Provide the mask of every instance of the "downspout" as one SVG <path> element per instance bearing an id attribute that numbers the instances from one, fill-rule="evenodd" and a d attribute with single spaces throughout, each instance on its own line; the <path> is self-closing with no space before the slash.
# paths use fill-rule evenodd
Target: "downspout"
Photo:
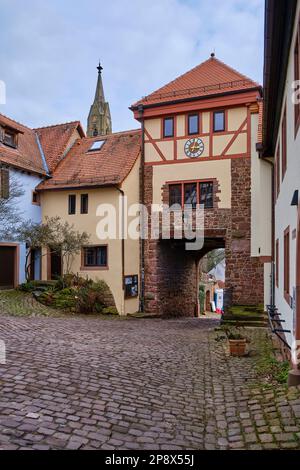
<path id="1" fill-rule="evenodd" d="M 140 203 L 144 209 L 145 201 L 144 176 L 145 164 L 145 138 L 144 133 L 145 129 L 144 120 L 144 110 L 143 105 L 139 105 L 138 110 L 139 114 L 139 118 L 141 122 L 142 137 L 141 154 L 141 163 L 140 186 Z M 145 243 L 144 238 L 142 235 L 140 238 L 140 262 L 141 278 L 140 301 L 140 312 L 144 312 L 145 308 L 145 263 L 144 259 L 145 255 Z M 141 218 L 141 227 L 144 234 L 144 225 L 145 221 L 144 217 L 144 213 L 143 209 L 140 216 Z"/>
<path id="2" fill-rule="evenodd" d="M 125 215 L 125 204 L 124 200 L 125 194 L 123 190 L 119 187 L 118 186 L 114 186 L 121 195 L 122 200 L 121 219 L 121 225 L 122 229 L 121 230 L 122 234 L 121 247 L 121 255 L 122 275 L 122 281 L 123 299 L 123 303 L 125 309 L 125 256 L 125 231 L 124 227 Z"/>

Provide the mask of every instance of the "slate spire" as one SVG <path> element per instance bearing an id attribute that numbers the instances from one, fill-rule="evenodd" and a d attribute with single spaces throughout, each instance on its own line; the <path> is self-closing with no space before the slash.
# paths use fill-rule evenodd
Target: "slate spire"
<path id="1" fill-rule="evenodd" d="M 90 109 L 87 126 L 87 137 L 93 137 L 110 134 L 112 131 L 112 127 L 109 103 L 105 101 L 104 89 L 102 79 L 102 72 L 103 68 L 100 62 L 97 68 L 98 72 L 98 77 L 97 84 L 94 101 Z"/>

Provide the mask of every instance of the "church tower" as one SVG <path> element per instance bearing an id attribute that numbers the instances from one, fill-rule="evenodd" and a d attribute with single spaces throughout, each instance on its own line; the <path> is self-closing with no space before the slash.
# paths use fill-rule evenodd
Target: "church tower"
<path id="1" fill-rule="evenodd" d="M 87 128 L 87 137 L 93 137 L 110 134 L 112 131 L 112 127 L 109 103 L 105 101 L 104 91 L 103 87 L 102 78 L 102 72 L 103 68 L 99 62 L 98 71 L 98 78 L 96 91 L 94 101 L 91 107 L 88 119 Z"/>

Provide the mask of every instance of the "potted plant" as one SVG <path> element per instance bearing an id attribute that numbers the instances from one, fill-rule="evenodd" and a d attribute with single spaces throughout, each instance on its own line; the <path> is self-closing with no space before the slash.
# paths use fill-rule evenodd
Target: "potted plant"
<path id="1" fill-rule="evenodd" d="M 247 337 L 242 333 L 242 327 L 231 327 L 223 326 L 221 329 L 224 334 L 226 335 L 229 345 L 230 355 L 233 356 L 237 357 L 241 357 L 246 355 L 246 346 L 249 341 Z"/>

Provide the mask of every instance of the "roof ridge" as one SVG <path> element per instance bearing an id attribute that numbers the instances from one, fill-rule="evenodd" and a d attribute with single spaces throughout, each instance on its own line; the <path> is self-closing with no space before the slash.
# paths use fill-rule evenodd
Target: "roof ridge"
<path id="1" fill-rule="evenodd" d="M 217 61 L 225 67 L 231 71 L 239 75 L 245 79 L 246 80 L 248 80 L 254 84 L 258 86 L 262 86 L 258 83 L 260 82 L 255 81 L 246 75 L 240 72 L 236 69 L 227 64 L 219 59 L 215 57 L 213 58 L 211 58 L 211 60 L 215 60 Z"/>
<path id="2" fill-rule="evenodd" d="M 251 84 L 256 85 L 254 86 L 260 87 L 261 85 L 257 82 L 253 80 L 249 77 L 245 75 L 240 72 L 214 56 L 209 58 L 203 62 L 202 62 L 184 73 L 180 75 L 166 84 L 157 89 L 138 100 L 133 106 L 139 103 L 141 103 L 145 100 L 154 99 L 156 95 L 162 94 L 164 89 L 173 85 L 176 84 L 187 76 L 198 70 L 202 69 L 205 65 L 213 62 L 217 63 L 232 73 L 236 74 L 240 79 L 235 81 L 243 80 L 247 81 Z M 164 93 L 172 93 L 170 91 Z M 227 81 L 223 83 L 229 83 Z M 201 86 L 198 87 L 201 88 Z M 210 85 L 205 85 L 208 86 Z"/>
<path id="3" fill-rule="evenodd" d="M 90 140 L 95 140 L 99 139 L 99 140 L 103 139 L 103 140 L 110 137 L 120 135 L 124 135 L 132 133 L 141 133 L 141 129 L 137 128 L 135 129 L 123 131 L 115 132 L 109 134 L 101 135 L 90 137 L 86 137 L 83 139 L 87 141 Z"/>
<path id="4" fill-rule="evenodd" d="M 0 113 L 0 118 L 1 116 L 11 121 L 19 126 L 23 127 L 24 128 L 33 132 L 35 130 L 31 128 L 22 123 L 21 123 L 2 113 Z"/>
<path id="5" fill-rule="evenodd" d="M 44 129 L 48 129 L 51 128 L 64 126 L 74 124 L 81 124 L 79 120 L 75 120 L 73 121 L 69 121 L 64 123 L 56 124 L 45 126 L 34 128 L 32 130 L 36 131 Z"/>

